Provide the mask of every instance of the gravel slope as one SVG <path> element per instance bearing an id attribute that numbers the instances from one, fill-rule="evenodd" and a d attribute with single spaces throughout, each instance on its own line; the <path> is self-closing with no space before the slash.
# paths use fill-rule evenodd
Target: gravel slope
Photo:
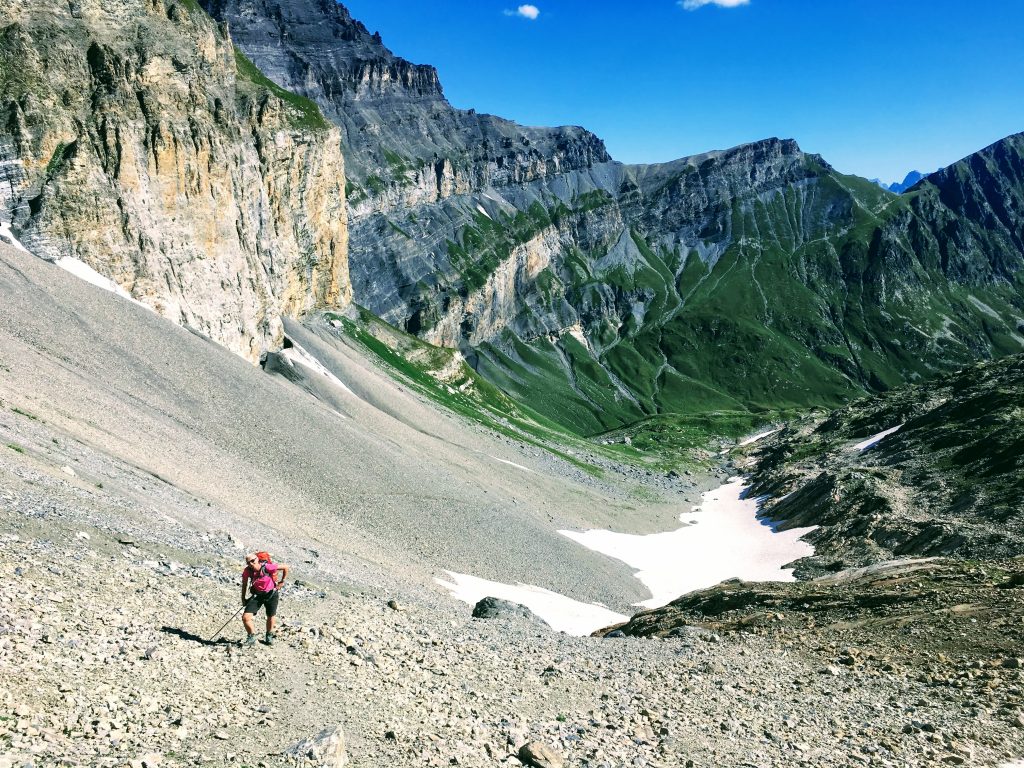
<path id="1" fill-rule="evenodd" d="M 338 391 L 336 404 L 322 402 L 280 377 L 270 376 L 217 346 L 30 256 L 3 248 L 0 271 L 0 393 L 5 427 L 25 419 L 13 407 L 46 423 L 53 434 L 135 465 L 220 510 L 222 526 L 241 540 L 279 548 L 299 541 L 333 559 L 334 571 L 358 584 L 432 585 L 432 579 L 446 568 L 497 580 L 533 583 L 579 599 L 603 601 L 622 608 L 646 595 L 625 566 L 586 551 L 556 533 L 556 529 L 630 523 L 636 508 L 541 466 L 531 453 L 426 405 L 349 350 L 291 328 L 361 396 Z M 492 456 L 536 469 L 528 474 Z M 264 527 L 258 537 L 249 532 L 254 520 Z"/>

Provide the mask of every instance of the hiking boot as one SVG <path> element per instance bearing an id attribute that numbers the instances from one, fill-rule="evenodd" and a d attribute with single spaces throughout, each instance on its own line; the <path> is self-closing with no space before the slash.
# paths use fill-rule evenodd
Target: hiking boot
<path id="1" fill-rule="evenodd" d="M 274 633 L 267 632 L 265 638 L 265 644 L 269 646 L 273 644 L 275 637 Z"/>
<path id="2" fill-rule="evenodd" d="M 243 647 L 253 647 L 256 642 L 256 638 L 254 634 L 249 634 L 245 640 L 241 643 Z"/>

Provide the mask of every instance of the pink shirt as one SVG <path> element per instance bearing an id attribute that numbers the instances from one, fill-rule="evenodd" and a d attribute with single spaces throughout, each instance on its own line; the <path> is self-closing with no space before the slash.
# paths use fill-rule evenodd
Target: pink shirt
<path id="1" fill-rule="evenodd" d="M 274 576 L 278 567 L 274 564 L 269 562 L 263 564 L 261 571 L 254 570 L 251 566 L 247 566 L 243 573 L 243 581 L 247 580 L 251 580 L 251 591 L 258 593 L 267 593 L 276 589 L 276 582 Z"/>

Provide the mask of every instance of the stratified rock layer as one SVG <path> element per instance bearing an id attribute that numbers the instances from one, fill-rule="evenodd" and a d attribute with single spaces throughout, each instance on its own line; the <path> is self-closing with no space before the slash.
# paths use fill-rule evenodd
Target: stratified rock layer
<path id="1" fill-rule="evenodd" d="M 281 317 L 324 306 L 341 306 L 350 300 L 343 160 L 337 130 L 330 127 L 312 104 L 281 91 L 236 52 L 228 33 L 193 3 L 140 0 L 60 3 L 14 0 L 0 7 L 0 200 L 0 217 L 11 217 L 23 243 L 44 259 L 78 258 L 165 316 L 201 331 L 252 361 L 281 341 Z"/>
<path id="2" fill-rule="evenodd" d="M 312 98 L 343 131 L 350 172 L 352 285 L 360 303 L 387 321 L 434 344 L 460 348 L 471 365 L 509 394 L 577 432 L 593 434 L 668 413 L 751 412 L 820 404 L 835 406 L 866 390 L 878 391 L 988 357 L 1018 352 L 1023 348 L 1021 291 L 1022 139 L 1015 136 L 934 175 L 900 197 L 858 177 L 845 176 L 789 140 L 772 139 L 655 165 L 627 166 L 611 161 L 599 139 L 580 128 L 529 129 L 491 116 L 456 110 L 444 98 L 435 69 L 400 59 L 337 3 L 314 0 L 204 0 L 213 16 L 229 22 L 240 46 L 276 83 Z"/>

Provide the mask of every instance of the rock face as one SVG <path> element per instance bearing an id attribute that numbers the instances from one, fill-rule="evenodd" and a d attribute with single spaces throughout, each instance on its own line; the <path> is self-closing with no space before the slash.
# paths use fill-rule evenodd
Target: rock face
<path id="1" fill-rule="evenodd" d="M 798 562 L 797 574 L 806 576 L 898 557 L 951 556 L 985 559 L 1017 555 L 1024 547 L 1024 428 L 1018 415 L 1024 410 L 1024 355 L 1015 355 L 993 362 L 979 364 L 922 385 L 906 387 L 854 402 L 824 418 L 806 418 L 758 444 L 751 492 L 771 498 L 763 508 L 768 517 L 784 521 L 780 527 L 820 526 L 806 538 L 815 545 L 815 556 Z"/>
<path id="2" fill-rule="evenodd" d="M 650 166 L 627 166 L 611 161 L 599 139 L 579 128 L 535 129 L 452 108 L 444 98 L 435 69 L 398 58 L 337 3 L 312 0 L 204 0 L 214 17 L 229 22 L 239 45 L 277 83 L 312 98 L 343 131 L 350 173 L 351 277 L 360 303 L 389 322 L 435 344 L 459 348 L 473 367 L 516 398 L 577 432 L 592 434 L 667 412 L 739 411 L 813 404 L 837 405 L 864 390 L 880 390 L 990 356 L 1021 351 L 1024 335 L 1016 330 L 1024 311 L 1016 283 L 1022 262 L 1020 243 L 1021 138 L 1015 136 L 897 196 L 865 180 L 839 174 L 820 157 L 802 152 L 794 141 L 775 139 Z"/>
<path id="3" fill-rule="evenodd" d="M 81 260 L 169 318 L 196 328 L 252 361 L 281 341 L 281 316 L 350 302 L 343 164 L 338 131 L 325 122 L 316 107 L 271 84 L 236 50 L 227 32 L 192 2 L 82 0 L 70 3 L 12 1 L 0 8 L 0 191 L 0 219 L 10 219 L 22 242 L 40 257 L 53 260 L 69 257 Z"/>
<path id="4" fill-rule="evenodd" d="M 351 231 L 350 259 L 354 289 L 359 301 L 384 319 L 436 343 L 454 347 L 490 339 L 514 321 L 529 298 L 536 278 L 561 246 L 556 234 L 521 217 L 534 197 L 509 202 L 502 193 L 521 194 L 527 185 L 589 173 L 591 167 L 611 161 L 601 140 L 581 127 L 527 128 L 494 116 L 454 109 L 445 98 L 434 67 L 413 64 L 393 54 L 340 4 L 315 0 L 202 0 L 211 15 L 229 23 L 236 43 L 275 83 L 317 101 L 327 117 L 341 127 L 346 154 Z M 501 235 L 498 251 L 482 259 L 471 251 L 455 254 L 466 232 L 493 216 L 498 234 L 506 227 L 504 219 L 520 217 L 521 231 Z"/>
<path id="5" fill-rule="evenodd" d="M 201 0 L 214 18 L 229 22 L 234 40 L 273 81 L 320 104 L 326 116 L 343 128 L 353 219 L 373 212 L 425 203 L 492 185 L 518 184 L 609 160 L 602 141 L 581 128 L 526 128 L 493 116 L 455 109 L 445 100 L 435 67 L 415 64 L 396 56 L 384 46 L 378 34 L 372 34 L 341 5 L 325 0 Z"/>
<path id="6" fill-rule="evenodd" d="M 1024 132 L 1005 139 L 925 178 L 913 188 L 917 193 L 912 206 L 918 220 L 906 228 L 912 246 L 926 265 L 937 265 L 963 282 L 973 283 L 993 279 L 1014 283 L 1019 280 L 1024 257 Z M 1018 317 L 1018 326 L 1024 326 L 1024 320 Z"/>

